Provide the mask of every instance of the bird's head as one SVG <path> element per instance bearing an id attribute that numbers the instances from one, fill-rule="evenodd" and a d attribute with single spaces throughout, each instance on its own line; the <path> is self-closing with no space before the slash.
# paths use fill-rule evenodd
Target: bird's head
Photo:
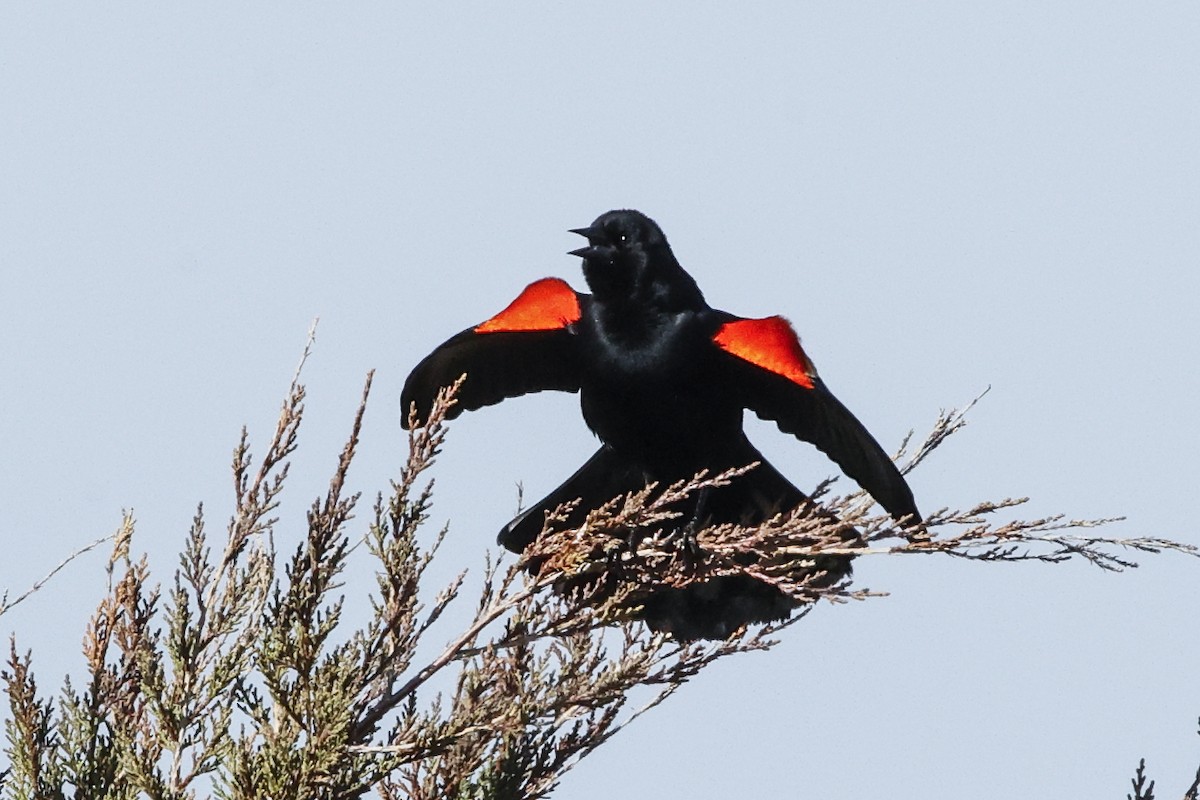
<path id="1" fill-rule="evenodd" d="M 696 299 L 703 302 L 693 280 L 678 264 L 662 231 L 652 219 L 635 210 L 612 210 L 598 217 L 589 227 L 576 229 L 570 232 L 586 237 L 590 244 L 569 253 L 583 258 L 583 272 L 590 289 L 600 301 L 639 299 L 690 304 Z"/>

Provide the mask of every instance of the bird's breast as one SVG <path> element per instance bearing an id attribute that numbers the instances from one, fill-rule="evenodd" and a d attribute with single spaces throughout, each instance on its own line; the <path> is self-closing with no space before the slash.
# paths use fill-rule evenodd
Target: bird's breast
<path id="1" fill-rule="evenodd" d="M 607 444 L 653 473 L 662 472 L 655 465 L 670 465 L 672 470 L 689 474 L 711 466 L 712 454 L 723 450 L 722 443 L 741 437 L 741 407 L 730 399 L 728 388 L 714 381 L 708 363 L 712 351 L 706 334 L 691 318 L 677 317 L 635 336 L 622 336 L 605 328 L 585 332 L 584 357 L 589 360 L 581 390 L 582 411 L 588 426 Z M 679 476 L 656 475 L 657 479 L 674 479 Z"/>

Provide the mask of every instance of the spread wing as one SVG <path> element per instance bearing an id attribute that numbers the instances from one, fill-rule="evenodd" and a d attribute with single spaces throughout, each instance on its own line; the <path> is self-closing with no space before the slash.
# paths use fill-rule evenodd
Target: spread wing
<path id="1" fill-rule="evenodd" d="M 780 429 L 814 445 L 828 456 L 894 517 L 911 516 L 910 522 L 920 521 L 920 517 L 910 488 L 888 455 L 859 421 L 828 389 L 818 375 L 789 322 L 782 317 L 747 319 L 726 315 L 711 339 L 721 352 L 718 359 L 723 379 L 740 398 L 743 405 L 764 419 L 776 422 Z"/>
<path id="2" fill-rule="evenodd" d="M 427 416 L 439 389 L 453 383 L 465 372 L 467 377 L 448 418 L 512 397 L 543 390 L 578 391 L 580 387 L 579 361 L 574 327 L 591 296 L 577 293 L 563 280 L 547 278 L 531 283 L 505 310 L 481 324 L 463 331 L 447 340 L 419 363 L 406 380 L 401 396 L 403 425 L 408 426 L 408 410 L 415 404 L 419 420 Z"/>

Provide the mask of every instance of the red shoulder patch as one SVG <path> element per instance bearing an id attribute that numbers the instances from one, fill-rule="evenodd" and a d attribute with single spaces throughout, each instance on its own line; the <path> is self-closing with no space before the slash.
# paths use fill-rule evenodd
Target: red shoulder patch
<path id="1" fill-rule="evenodd" d="M 564 328 L 580 319 L 581 311 L 576 293 L 564 280 L 556 278 L 545 278 L 530 284 L 510 305 L 497 315 L 475 327 L 474 333 L 488 333 L 551 330 Z"/>
<path id="2" fill-rule="evenodd" d="M 817 374 L 814 366 L 803 350 L 798 337 L 788 321 L 779 315 L 766 318 L 738 320 L 724 324 L 713 337 L 713 341 L 724 350 L 757 366 L 782 376 L 808 389 L 814 388 L 813 379 Z"/>

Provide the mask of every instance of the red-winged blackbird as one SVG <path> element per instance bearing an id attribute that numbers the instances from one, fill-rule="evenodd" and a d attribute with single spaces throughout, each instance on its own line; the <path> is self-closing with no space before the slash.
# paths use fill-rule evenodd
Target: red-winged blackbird
<path id="1" fill-rule="evenodd" d="M 580 498 L 568 524 L 581 524 L 587 512 L 618 495 L 657 482 L 663 487 L 707 469 L 710 474 L 760 461 L 759 466 L 724 487 L 704 493 L 693 524 L 724 522 L 755 524 L 805 503 L 807 497 L 765 460 L 743 433 L 743 409 L 748 409 L 823 451 L 895 517 L 921 520 L 910 489 L 886 453 L 861 424 L 826 388 L 788 321 L 780 316 L 749 320 L 709 307 L 693 278 L 678 263 L 657 223 L 635 210 L 613 210 L 599 217 L 591 226 L 571 231 L 587 238 L 589 245 L 570 253 L 581 257 L 590 294 L 577 293 L 562 279 L 548 278 L 533 282 L 500 314 L 447 340 L 422 361 L 408 377 L 402 395 L 405 418 L 412 403 L 423 420 L 438 389 L 468 374 L 450 416 L 541 389 L 580 392 L 584 419 L 603 445 L 572 477 L 505 526 L 497 538 L 506 548 L 519 553 L 541 533 L 546 513 L 565 502 Z M 710 585 L 668 592 L 646 603 L 643 615 L 652 628 L 669 630 L 682 639 L 723 637 L 742 623 L 782 618 L 794 605 L 775 589 L 750 579 L 727 578 Z M 841 560 L 838 570 L 849 573 L 849 559 Z"/>

